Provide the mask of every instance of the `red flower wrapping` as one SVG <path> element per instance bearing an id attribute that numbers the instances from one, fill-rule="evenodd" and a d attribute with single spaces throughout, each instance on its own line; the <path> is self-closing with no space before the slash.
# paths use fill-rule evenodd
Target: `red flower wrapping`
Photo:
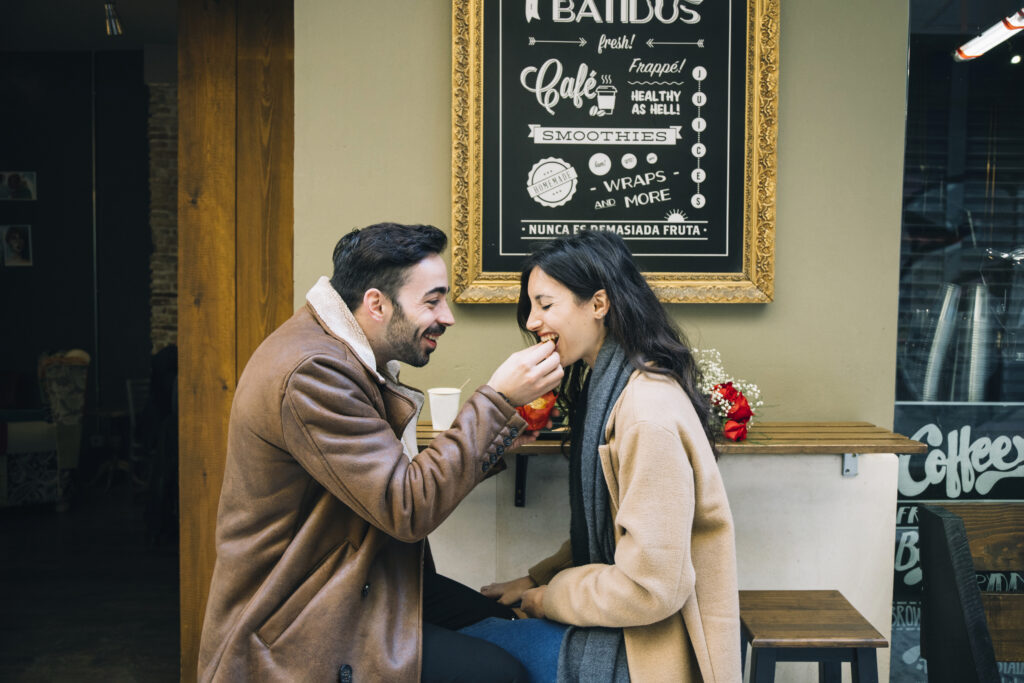
<path id="1" fill-rule="evenodd" d="M 555 405 L 557 397 L 552 390 L 528 404 L 517 407 L 516 410 L 523 419 L 527 421 L 527 428 L 534 431 L 542 429 L 546 426 L 550 415 Z"/>
<path id="2" fill-rule="evenodd" d="M 747 428 L 745 422 L 740 422 L 733 420 L 727 420 L 724 426 L 724 434 L 726 438 L 737 442 L 744 439 L 747 434 Z"/>
<path id="3" fill-rule="evenodd" d="M 726 416 L 732 420 L 745 422 L 754 414 L 746 398 L 742 393 L 738 392 L 738 396 L 733 402 Z"/>

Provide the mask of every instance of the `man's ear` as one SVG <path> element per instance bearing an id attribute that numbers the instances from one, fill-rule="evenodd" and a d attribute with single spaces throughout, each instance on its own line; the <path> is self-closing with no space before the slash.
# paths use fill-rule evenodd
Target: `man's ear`
<path id="1" fill-rule="evenodd" d="M 592 297 L 592 304 L 595 317 L 602 320 L 607 314 L 610 309 L 610 303 L 605 289 L 599 289 Z"/>
<path id="2" fill-rule="evenodd" d="M 372 288 L 365 291 L 361 306 L 366 312 L 375 322 L 382 323 L 386 320 L 390 307 L 390 300 L 380 289 Z"/>

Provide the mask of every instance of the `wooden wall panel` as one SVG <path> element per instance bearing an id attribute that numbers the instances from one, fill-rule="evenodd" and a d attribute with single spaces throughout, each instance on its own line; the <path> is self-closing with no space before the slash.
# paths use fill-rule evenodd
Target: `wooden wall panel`
<path id="1" fill-rule="evenodd" d="M 256 0 L 239 9 L 233 0 L 179 0 L 179 442 L 181 610 L 181 680 L 195 681 L 201 628 L 215 559 L 214 542 L 217 506 L 223 477 L 230 402 L 243 365 L 260 341 L 292 313 L 293 221 L 292 188 L 294 122 L 293 107 L 293 5 L 290 1 Z"/>
<path id="2" fill-rule="evenodd" d="M 292 314 L 293 261 L 292 257 L 294 112 L 293 6 L 291 1 L 251 0 L 238 17 L 238 145 L 237 224 L 246 239 L 239 239 L 236 250 L 238 271 L 238 310 L 248 312 L 237 319 L 237 367 L 242 368 L 258 344 Z"/>
<path id="3" fill-rule="evenodd" d="M 234 2 L 179 1 L 179 287 L 179 458 L 180 578 L 182 681 L 195 680 L 202 618 L 215 556 L 213 541 L 217 504 L 222 478 L 228 416 L 236 379 L 235 324 L 235 179 L 236 59 Z"/>

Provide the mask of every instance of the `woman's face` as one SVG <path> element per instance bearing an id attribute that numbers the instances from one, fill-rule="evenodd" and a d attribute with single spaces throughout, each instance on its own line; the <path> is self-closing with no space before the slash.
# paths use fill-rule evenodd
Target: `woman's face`
<path id="1" fill-rule="evenodd" d="M 531 307 L 526 329 L 536 334 L 543 340 L 552 339 L 556 342 L 556 349 L 560 356 L 562 365 L 566 367 L 581 359 L 592 367 L 605 336 L 604 317 L 608 311 L 608 301 L 604 290 L 599 290 L 589 299 L 580 302 L 569 289 L 538 267 L 534 267 L 529 276 L 527 289 Z"/>

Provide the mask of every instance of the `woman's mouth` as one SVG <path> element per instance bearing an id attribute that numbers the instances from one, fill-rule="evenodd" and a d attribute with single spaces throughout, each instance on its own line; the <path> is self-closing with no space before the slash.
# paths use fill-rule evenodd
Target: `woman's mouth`
<path id="1" fill-rule="evenodd" d="M 558 338 L 559 340 L 559 335 L 555 333 L 547 333 L 540 336 L 541 342 L 551 341 L 553 343 L 557 346 Z"/>

